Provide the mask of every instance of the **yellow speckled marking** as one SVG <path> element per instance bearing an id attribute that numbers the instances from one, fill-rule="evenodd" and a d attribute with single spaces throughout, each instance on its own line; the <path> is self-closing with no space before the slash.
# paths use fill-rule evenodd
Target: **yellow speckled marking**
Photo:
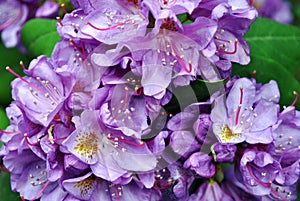
<path id="1" fill-rule="evenodd" d="M 93 175 L 92 175 L 87 178 L 81 181 L 74 184 L 74 185 L 75 188 L 79 188 L 81 192 L 81 196 L 83 197 L 91 190 L 92 190 L 93 185 L 96 180 L 96 177 Z"/>
<path id="2" fill-rule="evenodd" d="M 84 133 L 80 131 L 77 135 L 75 141 L 76 142 L 77 142 L 76 146 L 74 148 L 75 151 L 79 154 L 86 157 L 91 159 L 93 155 L 97 153 L 98 149 L 99 139 L 95 133 L 93 132 L 84 132 Z"/>
<path id="3" fill-rule="evenodd" d="M 241 134 L 239 133 L 233 133 L 233 131 L 229 128 L 227 124 L 223 126 L 221 130 L 221 137 L 222 141 L 227 142 L 225 141 L 230 141 L 235 138 L 241 136 Z"/>

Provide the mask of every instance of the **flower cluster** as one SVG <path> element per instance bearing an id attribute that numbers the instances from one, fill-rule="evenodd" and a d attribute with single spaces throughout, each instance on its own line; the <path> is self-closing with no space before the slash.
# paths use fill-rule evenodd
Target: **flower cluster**
<path id="1" fill-rule="evenodd" d="M 28 19 L 36 17 L 36 18 L 55 17 L 58 13 L 59 7 L 57 3 L 52 1 L 47 0 L 40 7 L 41 0 L 23 0 L 25 1 L 17 0 L 1 0 L 0 5 L 0 11 L 1 9 L 0 18 L 0 31 L 2 31 L 2 40 L 5 46 L 9 48 L 19 45 L 20 41 L 20 31 L 24 24 Z"/>
<path id="2" fill-rule="evenodd" d="M 245 0 L 121 0 L 102 1 L 72 0 L 75 10 L 58 20 L 57 29 L 62 39 L 54 48 L 51 58 L 41 56 L 31 62 L 23 78 L 7 66 L 8 71 L 18 77 L 11 83 L 13 101 L 6 110 L 11 124 L 1 133 L 2 148 L 0 152 L 4 166 L 11 174 L 11 186 L 14 191 L 19 192 L 22 200 L 77 200 L 146 201 L 173 200 L 190 201 L 201 200 L 295 200 L 295 188 L 299 178 L 299 139 L 297 135 L 300 125 L 300 117 L 293 104 L 280 113 L 278 102 L 280 95 L 275 81 L 264 85 L 258 84 L 252 79 L 234 77 L 228 81 L 225 87 L 212 95 L 206 102 L 198 102 L 189 84 L 197 79 L 216 81 L 230 76 L 232 61 L 245 65 L 250 62 L 249 48 L 243 36 L 257 16 L 256 10 Z M 192 104 L 185 105 L 175 91 L 180 87 L 186 87 L 186 95 Z M 174 98 L 178 100 L 181 112 L 170 110 L 166 106 Z"/>

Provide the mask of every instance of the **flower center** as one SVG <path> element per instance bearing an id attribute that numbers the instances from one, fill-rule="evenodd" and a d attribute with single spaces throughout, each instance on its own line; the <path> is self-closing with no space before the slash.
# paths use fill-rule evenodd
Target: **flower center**
<path id="1" fill-rule="evenodd" d="M 77 135 L 76 136 L 75 142 L 77 143 L 74 148 L 75 151 L 79 154 L 86 157 L 87 158 L 91 159 L 95 153 L 96 155 L 97 151 L 98 153 L 99 139 L 95 132 L 94 131 L 86 132 L 79 131 Z"/>
<path id="2" fill-rule="evenodd" d="M 229 128 L 227 124 L 226 124 L 222 127 L 221 132 L 221 138 L 223 142 L 229 141 L 237 137 L 241 136 L 241 134 L 239 133 L 235 133 Z"/>
<path id="3" fill-rule="evenodd" d="M 175 21 L 169 18 L 165 18 L 162 23 L 160 27 L 161 29 L 165 29 L 171 31 L 178 31 L 177 25 L 176 25 Z"/>

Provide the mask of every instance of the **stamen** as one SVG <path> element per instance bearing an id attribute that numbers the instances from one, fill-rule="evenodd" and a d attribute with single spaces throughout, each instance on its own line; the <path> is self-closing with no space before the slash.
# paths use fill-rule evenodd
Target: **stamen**
<path id="1" fill-rule="evenodd" d="M 125 25 L 125 21 L 124 23 L 120 23 L 109 27 L 107 28 L 101 28 L 97 27 L 91 23 L 89 22 L 85 22 L 85 24 L 90 26 L 95 29 L 101 31 L 105 31 L 117 28 L 121 26 L 124 26 Z"/>
<path id="2" fill-rule="evenodd" d="M 274 196 L 275 194 L 275 197 L 283 201 L 289 201 L 285 199 L 276 192 L 276 190 L 272 189 L 271 192 Z"/>
<path id="3" fill-rule="evenodd" d="M 257 71 L 255 70 L 253 70 L 252 75 L 251 77 L 254 78 L 256 77 Z"/>
<path id="4" fill-rule="evenodd" d="M 189 62 L 189 67 L 188 69 L 181 57 L 177 54 L 176 53 L 176 57 L 181 66 L 182 66 L 187 73 L 190 73 L 192 71 L 192 67 L 190 63 Z"/>
<path id="5" fill-rule="evenodd" d="M 14 75 L 26 83 L 30 86 L 45 94 L 46 92 L 46 91 L 31 83 L 22 77 L 14 71 L 9 67 L 7 65 L 6 70 L 8 71 L 12 74 Z"/>
<path id="6" fill-rule="evenodd" d="M 256 181 L 263 186 L 269 188 L 271 187 L 272 181 L 268 182 L 270 183 L 265 183 L 260 180 L 256 177 L 248 166 L 247 164 L 246 167 L 249 173 L 254 179 Z"/>
<path id="7" fill-rule="evenodd" d="M 237 50 L 238 39 L 235 39 L 234 44 L 234 50 L 230 52 L 225 50 L 220 49 L 216 51 L 218 52 L 216 53 L 230 54 L 234 54 L 238 51 Z M 222 40 L 220 39 L 219 39 L 217 40 Z"/>
<path id="8" fill-rule="evenodd" d="M 38 141 L 34 143 L 31 143 L 29 140 L 27 132 L 26 134 L 25 132 L 24 136 L 27 143 L 28 144 L 31 146 L 35 146 L 40 144 L 40 139 L 38 139 Z"/>
<path id="9" fill-rule="evenodd" d="M 0 166 L 0 171 L 8 173 L 10 173 L 10 171 L 6 169 L 1 165 Z"/>
<path id="10" fill-rule="evenodd" d="M 295 95 L 295 98 L 291 105 L 291 106 L 295 106 L 295 105 L 297 102 L 299 97 L 298 92 L 294 91 L 293 90 L 293 94 Z"/>
<path id="11" fill-rule="evenodd" d="M 114 186 L 115 193 L 116 195 L 117 201 L 120 201 L 120 198 L 117 186 L 115 184 Z"/>
<path id="12" fill-rule="evenodd" d="M 26 201 L 23 195 L 20 195 L 20 197 L 22 201 Z"/>
<path id="13" fill-rule="evenodd" d="M 221 41 L 227 43 L 231 43 L 233 41 L 230 41 L 219 38 L 219 36 L 215 36 L 214 38 L 219 41 Z M 224 31 L 223 29 L 223 32 L 221 31 L 222 34 Z"/>
<path id="14" fill-rule="evenodd" d="M 79 48 L 79 47 L 75 42 L 73 39 L 69 39 L 69 41 L 73 47 L 74 46 L 79 52 L 81 52 L 81 48 Z"/>
<path id="15" fill-rule="evenodd" d="M 121 137 L 122 138 L 113 137 L 109 137 L 106 139 L 117 142 L 123 142 L 134 146 L 141 147 L 139 146 L 144 146 L 144 142 L 142 141 L 138 142 L 138 143 L 133 141 L 127 140 Z"/>
<path id="16" fill-rule="evenodd" d="M 6 134 L 10 134 L 8 135 L 12 134 L 10 135 L 17 134 L 21 133 L 21 131 L 7 131 L 0 129 L 0 133 Z"/>
<path id="17" fill-rule="evenodd" d="M 20 61 L 20 65 L 24 71 L 25 70 L 26 70 L 25 66 L 23 61 Z"/>
<path id="18" fill-rule="evenodd" d="M 129 91 L 128 87 L 125 87 L 125 97 L 120 108 L 120 110 L 123 110 L 125 107 L 127 103 L 129 96 Z"/>
<path id="19" fill-rule="evenodd" d="M 61 26 L 64 26 L 62 22 L 60 17 L 58 17 L 60 16 L 56 17 L 56 19 Z"/>
<path id="20" fill-rule="evenodd" d="M 37 199 L 38 199 L 45 190 L 50 183 L 50 181 L 49 181 L 46 183 L 45 184 L 42 189 L 38 192 L 36 196 L 32 199 L 29 201 L 33 201 Z"/>
<path id="21" fill-rule="evenodd" d="M 253 0 L 249 0 L 249 3 L 252 7 L 253 3 Z"/>
<path id="22" fill-rule="evenodd" d="M 189 66 L 189 70 L 186 72 L 190 73 L 192 70 L 192 61 L 190 61 L 188 62 Z"/>
<path id="23" fill-rule="evenodd" d="M 66 7 L 65 4 L 61 4 L 61 7 L 65 14 L 67 13 Z"/>
<path id="24" fill-rule="evenodd" d="M 83 55 L 83 59 L 86 60 L 86 55 L 84 43 L 81 41 L 81 51 Z"/>
<path id="25" fill-rule="evenodd" d="M 236 115 L 236 118 L 235 125 L 237 125 L 239 121 L 239 117 L 242 105 L 243 95 L 243 88 L 241 85 L 240 90 L 240 100 Z"/>

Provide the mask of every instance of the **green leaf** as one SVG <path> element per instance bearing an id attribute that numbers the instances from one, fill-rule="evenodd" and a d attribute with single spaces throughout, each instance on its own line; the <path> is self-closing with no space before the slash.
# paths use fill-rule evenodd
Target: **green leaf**
<path id="1" fill-rule="evenodd" d="M 6 113 L 4 109 L 2 108 L 0 108 L 0 129 L 4 129 L 9 125 L 9 121 L 6 115 Z"/>
<path id="2" fill-rule="evenodd" d="M 183 14 L 178 14 L 177 17 L 180 21 L 186 21 L 184 20 L 188 19 L 188 13 L 181 13 Z"/>
<path id="3" fill-rule="evenodd" d="M 53 49 L 55 45 L 60 39 L 60 38 L 56 30 L 56 25 L 57 21 L 55 20 L 43 19 L 36 18 L 29 21 L 25 24 L 21 32 L 21 38 L 22 42 L 28 51 L 32 56 L 36 57 L 40 55 L 45 55 L 49 57 L 50 57 Z"/>
<path id="4" fill-rule="evenodd" d="M 257 73 L 255 77 L 258 82 L 266 83 L 272 80 L 277 80 L 281 94 L 280 104 L 288 106 L 292 103 L 295 97 L 293 91 L 300 93 L 300 85 L 295 76 L 299 73 L 300 65 L 300 53 L 299 49 L 300 45 L 300 29 L 292 26 L 278 23 L 268 19 L 258 18 L 252 25 L 249 32 L 244 36 L 250 46 L 251 54 L 251 63 L 247 66 L 233 65 L 233 75 L 237 74 L 241 76 L 250 77 L 255 69 Z M 299 100 L 296 106 L 299 110 L 300 107 L 300 102 Z"/>
<path id="5" fill-rule="evenodd" d="M 0 186 L 1 184 L 0 193 L 1 200 L 10 201 L 19 201 L 21 200 L 19 194 L 12 192 L 10 184 L 10 174 L 2 172 L 0 174 Z"/>
<path id="6" fill-rule="evenodd" d="M 266 57 L 270 59 L 275 61 L 285 67 L 293 74 L 299 71 L 300 63 L 299 57 L 300 55 L 299 49 L 300 45 L 300 28 L 289 25 L 279 23 L 269 19 L 263 18 L 258 18 L 252 25 L 248 33 L 245 34 L 245 37 L 251 48 L 251 55 L 258 55 L 262 57 Z"/>
<path id="7" fill-rule="evenodd" d="M 193 22 L 192 18 L 191 20 L 189 14 L 187 13 L 181 13 L 183 14 L 178 14 L 177 17 L 181 22 L 183 24 L 189 24 L 193 23 Z"/>
<path id="8" fill-rule="evenodd" d="M 24 55 L 16 48 L 8 48 L 10 49 L 5 48 L 5 47 L 1 41 L 0 44 L 0 78 L 1 82 L 0 101 L 0 105 L 4 106 L 8 105 L 9 102 L 11 102 L 11 91 L 10 82 L 16 77 L 7 71 L 5 69 L 6 66 L 10 66 L 15 71 L 18 73 L 22 73 L 22 69 L 19 63 L 21 59 L 23 61 L 25 65 L 28 65 L 30 58 L 29 58 Z"/>

